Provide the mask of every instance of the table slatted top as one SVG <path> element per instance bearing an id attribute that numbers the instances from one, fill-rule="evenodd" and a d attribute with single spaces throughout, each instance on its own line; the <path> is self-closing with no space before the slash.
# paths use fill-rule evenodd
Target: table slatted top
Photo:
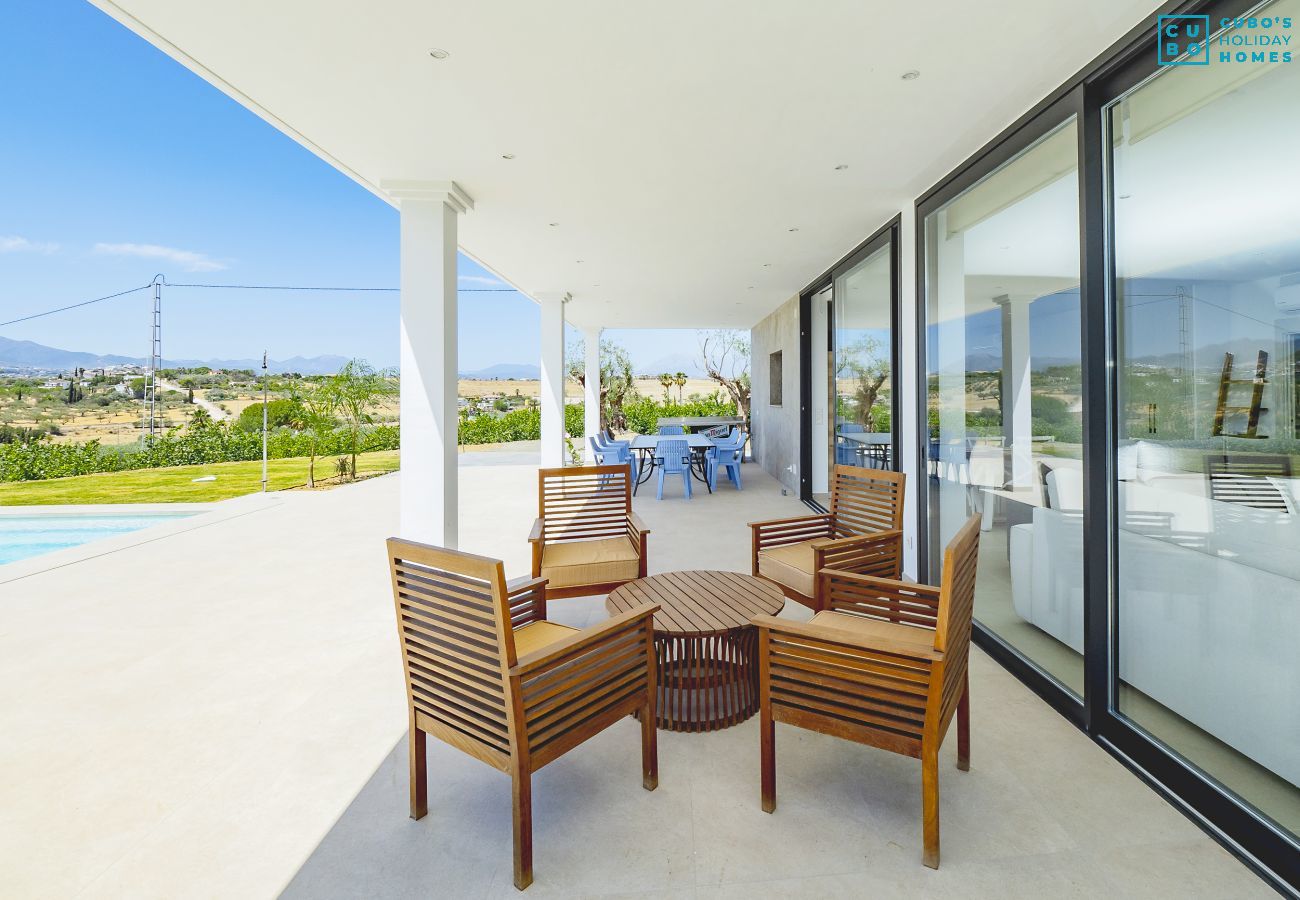
<path id="1" fill-rule="evenodd" d="M 627 583 L 610 592 L 606 601 L 607 611 L 614 615 L 651 603 L 662 606 L 654 617 L 654 629 L 662 634 L 693 635 L 733 630 L 748 625 L 751 618 L 757 615 L 776 615 L 786 603 L 782 591 L 772 583 L 750 576 L 724 571 L 682 571 L 659 574 Z"/>

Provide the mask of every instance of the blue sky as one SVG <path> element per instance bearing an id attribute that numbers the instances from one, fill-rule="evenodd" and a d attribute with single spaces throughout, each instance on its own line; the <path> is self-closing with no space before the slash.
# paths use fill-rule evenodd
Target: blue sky
<path id="1" fill-rule="evenodd" d="M 0 322 L 148 283 L 158 272 L 177 282 L 395 287 L 398 282 L 398 218 L 395 210 L 81 0 L 11 0 L 0 7 L 0 259 Z M 176 358 L 255 357 L 266 347 L 274 358 L 333 353 L 393 366 L 397 360 L 398 306 L 397 295 L 174 290 L 164 297 L 164 356 Z M 149 294 L 143 293 L 5 328 L 0 334 L 73 350 L 140 355 L 147 353 Z M 511 292 L 461 295 L 461 371 L 502 363 L 536 363 L 539 309 L 524 296 Z M 612 332 L 642 367 L 673 354 L 696 355 L 694 332 Z M 488 274 L 462 256 L 463 288 L 489 287 Z"/>

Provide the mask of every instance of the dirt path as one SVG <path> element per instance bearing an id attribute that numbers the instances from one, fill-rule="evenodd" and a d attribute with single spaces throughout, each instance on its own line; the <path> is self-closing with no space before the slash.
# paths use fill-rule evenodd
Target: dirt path
<path id="1" fill-rule="evenodd" d="M 210 401 L 201 398 L 196 395 L 194 399 L 194 403 L 207 411 L 213 421 L 219 422 L 231 417 L 228 412 Z M 176 384 L 159 377 L 158 386 L 163 390 L 177 391 L 183 394 L 188 390 Z"/>

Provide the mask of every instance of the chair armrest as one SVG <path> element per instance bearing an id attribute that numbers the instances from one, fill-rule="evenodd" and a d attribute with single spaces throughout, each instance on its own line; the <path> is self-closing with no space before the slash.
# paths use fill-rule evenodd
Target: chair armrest
<path id="1" fill-rule="evenodd" d="M 762 529 L 772 526 L 780 526 L 817 521 L 824 522 L 828 530 L 833 519 L 830 513 L 795 517 L 751 522 L 747 525 L 752 529 Z"/>
<path id="2" fill-rule="evenodd" d="M 535 521 L 528 537 L 529 543 L 537 543 L 542 541 L 544 530 L 544 518 L 538 517 Z"/>
<path id="3" fill-rule="evenodd" d="M 654 689 L 653 615 L 660 606 L 644 605 L 522 657 L 508 672 L 521 697 L 522 728 L 531 751 L 553 742 L 579 742 L 584 739 L 583 726 L 610 708 Z"/>
<path id="4" fill-rule="evenodd" d="M 824 609 L 856 612 L 893 622 L 935 629 L 937 620 L 940 594 L 940 588 L 830 568 L 825 568 L 818 571 L 818 596 Z"/>
<path id="5" fill-rule="evenodd" d="M 899 657 L 923 664 L 928 682 L 928 668 L 942 660 L 945 654 L 931 648 L 919 648 L 913 645 L 882 638 L 873 638 L 870 643 L 855 640 L 844 631 L 807 622 L 801 622 L 764 615 L 751 618 L 751 623 L 762 631 L 769 642 L 778 637 L 793 639 L 793 643 L 783 646 L 780 653 L 821 659 L 825 663 L 824 654 L 829 651 L 849 658 L 837 664 L 856 669 L 851 660 L 855 658 L 861 661 L 890 661 L 881 657 Z M 868 672 L 862 671 L 861 675 L 866 676 Z"/>
<path id="6" fill-rule="evenodd" d="M 639 516 L 633 512 L 629 512 L 627 518 L 629 530 L 642 535 L 649 534 L 650 530 Z"/>
<path id="7" fill-rule="evenodd" d="M 506 592 L 511 614 L 511 627 L 518 628 L 535 621 L 546 621 L 547 612 L 545 591 L 548 582 L 546 578 L 528 577 L 519 577 L 506 582 Z"/>
<path id="8" fill-rule="evenodd" d="M 827 568 L 895 579 L 901 574 L 902 558 L 902 530 L 893 529 L 885 531 L 839 538 L 830 538 L 813 541 L 814 573 Z"/>

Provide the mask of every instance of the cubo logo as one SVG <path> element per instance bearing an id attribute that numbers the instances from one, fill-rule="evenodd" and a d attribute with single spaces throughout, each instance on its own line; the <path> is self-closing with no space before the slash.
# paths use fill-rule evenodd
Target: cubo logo
<path id="1" fill-rule="evenodd" d="M 1164 66 L 1184 66 L 1193 65 L 1208 66 L 1210 62 L 1208 49 L 1209 15 L 1163 15 L 1158 17 L 1158 64 Z"/>

